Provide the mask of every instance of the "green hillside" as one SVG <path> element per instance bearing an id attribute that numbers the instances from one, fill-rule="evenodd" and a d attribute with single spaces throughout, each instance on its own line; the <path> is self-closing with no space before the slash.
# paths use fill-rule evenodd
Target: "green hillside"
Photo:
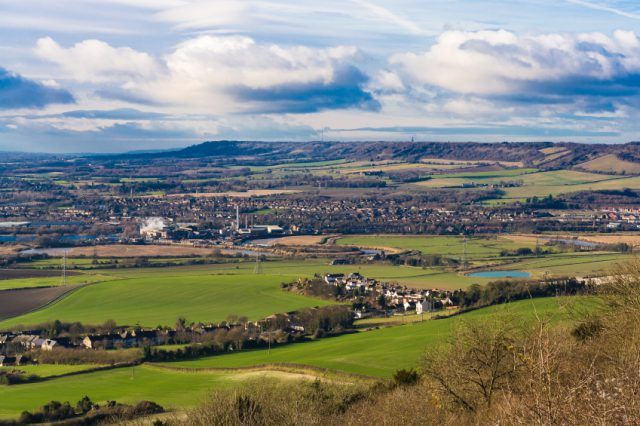
<path id="1" fill-rule="evenodd" d="M 273 363 L 295 363 L 381 377 L 388 377 L 397 369 L 414 367 L 418 362 L 426 347 L 440 343 L 451 335 L 453 327 L 461 320 L 473 320 L 497 313 L 509 313 L 525 321 L 533 320 L 534 314 L 543 315 L 553 315 L 555 320 L 560 321 L 568 318 L 569 309 L 564 305 L 571 301 L 580 301 L 583 307 L 593 304 L 585 299 L 545 298 L 517 302 L 507 305 L 500 305 L 475 311 L 448 319 L 428 321 L 323 339 L 308 343 L 295 344 L 274 348 L 270 351 L 260 350 L 202 358 L 195 360 L 172 363 L 168 365 L 191 368 L 218 367 L 233 368 Z"/>

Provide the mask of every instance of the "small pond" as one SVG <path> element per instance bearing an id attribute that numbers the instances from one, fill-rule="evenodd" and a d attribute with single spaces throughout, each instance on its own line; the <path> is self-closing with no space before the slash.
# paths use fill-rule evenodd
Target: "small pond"
<path id="1" fill-rule="evenodd" d="M 525 271 L 507 270 L 496 270 L 492 271 L 484 271 L 471 273 L 466 276 L 473 278 L 530 278 L 531 274 Z"/>

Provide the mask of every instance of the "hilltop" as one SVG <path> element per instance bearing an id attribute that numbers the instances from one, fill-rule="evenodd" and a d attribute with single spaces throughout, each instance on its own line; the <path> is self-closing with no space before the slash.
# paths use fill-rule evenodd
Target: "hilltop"
<path id="1" fill-rule="evenodd" d="M 179 159 L 217 157 L 226 157 L 266 164 L 276 161 L 319 161 L 343 159 L 359 160 L 366 159 L 373 161 L 386 160 L 419 161 L 426 158 L 467 161 L 505 162 L 526 167 L 536 167 L 544 170 L 566 168 L 574 168 L 594 172 L 625 174 L 636 173 L 640 170 L 640 143 L 634 142 L 616 145 L 606 144 L 585 144 L 570 142 L 555 143 L 549 142 L 510 142 L 488 143 L 464 142 L 396 142 L 374 141 L 348 142 L 322 142 L 316 141 L 298 142 L 224 141 L 210 141 L 177 150 L 152 153 L 130 153 L 119 156 L 121 158 L 174 158 Z"/>

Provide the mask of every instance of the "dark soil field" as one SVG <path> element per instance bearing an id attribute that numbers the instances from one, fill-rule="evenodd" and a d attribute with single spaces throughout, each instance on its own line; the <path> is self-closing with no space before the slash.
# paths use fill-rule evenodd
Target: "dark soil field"
<path id="1" fill-rule="evenodd" d="M 0 269 L 0 280 L 14 279 L 33 278 L 38 278 L 56 276 L 60 276 L 61 272 L 54 270 L 21 269 Z M 69 275 L 77 275 L 77 272 L 67 271 L 66 274 Z"/>
<path id="2" fill-rule="evenodd" d="M 55 287 L 35 288 L 10 290 L 0 291 L 0 320 L 24 314 L 43 306 L 54 301 L 62 296 L 78 287 L 79 286 L 57 286 Z"/>

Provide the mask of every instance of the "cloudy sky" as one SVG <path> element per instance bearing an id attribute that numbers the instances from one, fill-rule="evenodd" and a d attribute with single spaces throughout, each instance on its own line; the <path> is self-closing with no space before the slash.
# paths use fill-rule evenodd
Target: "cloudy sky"
<path id="1" fill-rule="evenodd" d="M 0 1 L 0 150 L 62 152 L 110 152 L 169 148 L 220 139 L 269 140 L 436 140 L 440 141 L 567 140 L 614 143 L 640 139 L 640 1 L 592 0 L 520 0 L 498 1 L 456 0 L 58 0 Z"/>

